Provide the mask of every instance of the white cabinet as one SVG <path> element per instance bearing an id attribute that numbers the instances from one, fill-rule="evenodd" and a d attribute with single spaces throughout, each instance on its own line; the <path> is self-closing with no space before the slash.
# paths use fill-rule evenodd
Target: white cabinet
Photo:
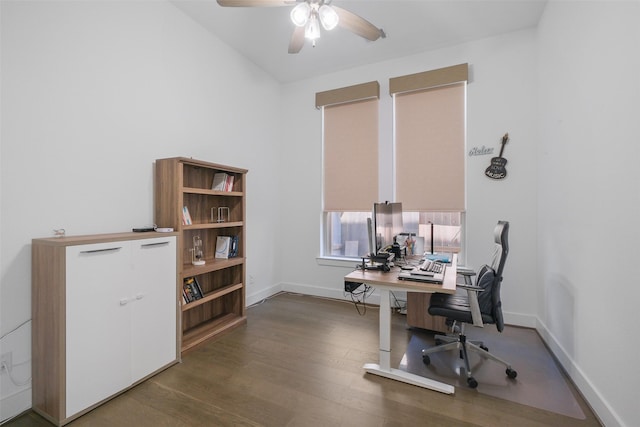
<path id="1" fill-rule="evenodd" d="M 103 401 L 178 360 L 176 282 L 176 234 L 160 235 L 154 232 L 143 236 L 138 233 L 125 233 L 117 235 L 83 236 L 78 238 L 48 239 L 33 239 L 33 266 L 33 409 L 57 424 L 65 424 Z"/>
<path id="2" fill-rule="evenodd" d="M 131 344 L 131 308 L 126 302 L 130 297 L 128 286 L 132 269 L 129 242 L 113 242 L 115 243 L 73 246 L 66 249 L 66 362 L 66 414 L 72 415 L 116 393 L 131 384 L 130 352 Z"/>
<path id="3" fill-rule="evenodd" d="M 177 275 L 176 236 L 169 245 L 164 238 L 138 242 L 134 249 L 133 256 L 137 279 L 133 287 L 132 322 L 135 326 L 132 330 L 132 378 L 136 381 L 152 373 L 158 366 L 162 366 L 176 360 L 178 354 L 177 329 L 177 322 L 176 279 Z M 164 284 L 160 290 L 159 283 Z M 167 278 L 171 278 L 170 284 Z"/>

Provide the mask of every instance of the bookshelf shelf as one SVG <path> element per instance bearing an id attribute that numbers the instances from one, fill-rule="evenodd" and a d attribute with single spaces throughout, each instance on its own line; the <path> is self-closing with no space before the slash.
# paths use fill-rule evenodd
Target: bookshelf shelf
<path id="1" fill-rule="evenodd" d="M 183 157 L 156 159 L 155 206 L 155 222 L 160 227 L 173 227 L 178 233 L 178 263 L 179 269 L 176 295 L 181 305 L 181 349 L 183 353 L 217 336 L 223 332 L 246 323 L 245 292 L 246 260 L 245 256 L 246 180 L 247 170 Z M 214 258 L 218 236 L 237 237 L 238 249 L 236 256 L 226 259 Z M 194 276 L 202 289 L 203 297 L 187 303 L 183 297 L 182 291 L 184 280 Z M 196 240 L 202 243 L 204 265 L 192 265 L 192 249 Z M 227 191 L 212 190 L 216 174 L 227 177 Z M 212 209 L 224 208 L 226 218 L 224 222 L 213 222 Z M 185 206 L 191 221 L 187 225 L 183 215 Z"/>
<path id="2" fill-rule="evenodd" d="M 182 345 L 183 352 L 187 351 L 211 339 L 224 332 L 236 327 L 240 326 L 246 322 L 246 318 L 233 313 L 223 313 L 211 319 L 183 332 Z"/>
<path id="3" fill-rule="evenodd" d="M 205 258 L 206 264 L 200 266 L 196 266 L 189 263 L 183 265 L 183 273 L 184 277 L 188 277 L 201 275 L 215 271 L 226 269 L 230 267 L 243 264 L 246 259 L 239 257 L 235 257 L 233 258 L 225 259 Z"/>
<path id="4" fill-rule="evenodd" d="M 196 224 L 188 225 L 183 226 L 183 230 L 198 230 L 214 228 L 217 229 L 224 228 L 243 227 L 244 223 L 241 221 L 234 222 L 230 222 L 212 223 Z"/>
<path id="5" fill-rule="evenodd" d="M 183 193 L 196 194 L 210 195 L 214 196 L 237 197 L 242 197 L 244 196 L 243 192 L 235 191 L 218 191 L 206 189 L 189 187 L 184 187 L 182 190 Z"/>
<path id="6" fill-rule="evenodd" d="M 187 311 L 213 300 L 223 297 L 225 295 L 243 288 L 243 283 L 237 283 L 239 284 L 230 285 L 207 294 L 202 298 L 187 304 L 182 304 L 182 312 Z"/>

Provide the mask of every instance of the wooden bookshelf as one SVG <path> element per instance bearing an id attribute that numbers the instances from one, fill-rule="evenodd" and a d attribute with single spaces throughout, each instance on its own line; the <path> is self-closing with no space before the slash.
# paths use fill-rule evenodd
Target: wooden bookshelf
<path id="1" fill-rule="evenodd" d="M 177 292 L 181 307 L 181 350 L 185 352 L 231 329 L 246 323 L 246 261 L 245 257 L 246 245 L 245 225 L 246 217 L 246 178 L 247 170 L 183 157 L 156 160 L 155 199 L 155 223 L 160 227 L 171 227 L 178 231 L 179 237 L 178 249 L 179 265 Z M 238 236 L 238 251 L 236 256 L 226 259 L 215 258 L 217 236 Z M 182 296 L 183 280 L 189 277 L 195 277 L 203 290 L 203 297 L 187 303 Z M 228 191 L 211 190 L 215 173 L 224 173 L 233 178 L 233 187 Z M 192 251 L 194 237 L 199 237 L 202 242 L 204 265 L 192 265 Z M 223 206 L 227 214 L 224 222 L 218 222 L 217 210 Z M 183 220 L 183 206 L 188 208 L 192 224 L 185 224 Z"/>

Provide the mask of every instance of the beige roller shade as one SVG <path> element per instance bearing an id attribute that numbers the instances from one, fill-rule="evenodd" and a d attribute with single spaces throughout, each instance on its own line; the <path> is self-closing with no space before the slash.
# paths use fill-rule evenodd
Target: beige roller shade
<path id="1" fill-rule="evenodd" d="M 465 102 L 466 82 L 462 82 L 423 90 L 415 90 L 405 93 L 394 94 L 396 178 L 395 200 L 403 203 L 403 209 L 409 211 L 463 211 L 465 207 L 465 172 L 464 168 L 465 120 Z"/>
<path id="2" fill-rule="evenodd" d="M 364 100 L 323 107 L 324 125 L 324 157 L 323 161 L 324 177 L 324 211 L 370 211 L 378 196 L 378 97 Z"/>

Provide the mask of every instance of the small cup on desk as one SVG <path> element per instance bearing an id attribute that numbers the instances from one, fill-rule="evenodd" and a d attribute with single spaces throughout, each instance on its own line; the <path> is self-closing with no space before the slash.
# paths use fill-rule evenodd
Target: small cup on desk
<path id="1" fill-rule="evenodd" d="M 424 237 L 420 236 L 416 236 L 415 239 L 414 248 L 413 253 L 417 255 L 422 255 L 424 252 L 424 246 L 425 242 Z"/>

